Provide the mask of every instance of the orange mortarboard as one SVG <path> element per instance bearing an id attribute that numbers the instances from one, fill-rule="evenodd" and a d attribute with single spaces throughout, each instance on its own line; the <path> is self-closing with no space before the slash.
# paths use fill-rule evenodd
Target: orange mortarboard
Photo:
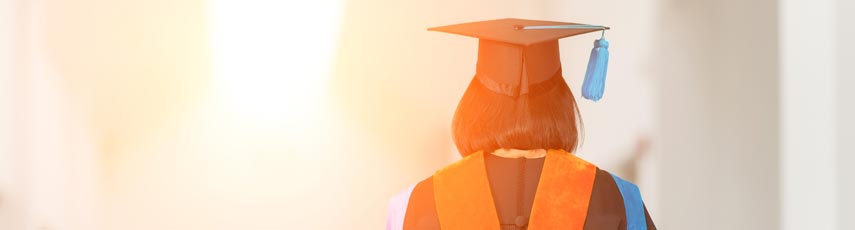
<path id="1" fill-rule="evenodd" d="M 514 97 L 527 94 L 533 86 L 548 80 L 561 79 L 561 66 L 557 39 L 593 32 L 606 30 L 610 27 L 573 23 L 516 19 L 509 18 L 452 25 L 431 28 L 427 30 L 444 32 L 479 38 L 478 60 L 475 78 L 486 87 L 494 92 Z M 596 101 L 602 97 L 608 56 L 608 43 L 602 38 L 595 42 L 595 47 L 592 52 L 583 86 L 583 97 Z"/>

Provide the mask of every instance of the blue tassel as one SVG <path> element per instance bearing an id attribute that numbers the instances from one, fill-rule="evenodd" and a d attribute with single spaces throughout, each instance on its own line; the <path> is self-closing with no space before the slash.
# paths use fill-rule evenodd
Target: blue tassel
<path id="1" fill-rule="evenodd" d="M 608 49 L 609 44 L 604 37 L 595 41 L 588 64 L 585 77 L 582 88 L 582 93 L 583 97 L 596 102 L 602 98 L 604 91 L 605 81 L 608 63 L 609 54 Z"/>

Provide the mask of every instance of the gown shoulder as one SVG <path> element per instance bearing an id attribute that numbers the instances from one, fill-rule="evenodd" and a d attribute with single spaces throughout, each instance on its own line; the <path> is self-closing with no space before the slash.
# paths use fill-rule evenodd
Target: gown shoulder
<path id="1" fill-rule="evenodd" d="M 596 175 L 588 212 L 588 217 L 586 220 L 586 229 L 612 229 L 631 230 L 640 229 L 655 230 L 656 228 L 643 202 L 637 186 L 605 170 L 598 168 Z"/>
<path id="2" fill-rule="evenodd" d="M 432 176 L 423 180 L 414 186 L 413 192 L 409 198 L 409 204 L 406 210 L 406 215 L 403 222 L 403 229 L 413 229 L 436 230 L 440 229 L 439 219 L 436 210 L 436 206 L 434 201 L 433 182 L 433 177 Z"/>

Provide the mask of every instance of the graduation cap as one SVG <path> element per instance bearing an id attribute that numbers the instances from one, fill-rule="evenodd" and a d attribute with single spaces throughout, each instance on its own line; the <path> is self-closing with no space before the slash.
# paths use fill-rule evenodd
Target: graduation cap
<path id="1" fill-rule="evenodd" d="M 479 38 L 479 45 L 478 58 L 475 77 L 487 88 L 494 92 L 514 97 L 527 94 L 532 86 L 561 76 L 561 67 L 558 46 L 558 39 L 592 32 L 608 30 L 610 27 L 573 23 L 516 19 L 510 18 L 467 23 L 429 28 L 430 31 L 437 31 Z M 595 41 L 588 65 L 582 88 L 582 94 L 584 98 L 594 101 L 601 99 L 603 94 L 608 58 L 608 42 L 602 37 Z"/>

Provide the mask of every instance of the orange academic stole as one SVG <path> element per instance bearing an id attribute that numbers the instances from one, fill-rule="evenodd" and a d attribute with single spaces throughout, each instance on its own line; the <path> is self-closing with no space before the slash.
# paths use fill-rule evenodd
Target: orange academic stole
<path id="1" fill-rule="evenodd" d="M 548 150 L 535 196 L 528 226 L 529 230 L 567 229 L 576 230 L 582 230 L 584 226 L 596 172 L 596 166 L 562 150 Z M 451 165 L 437 171 L 433 176 L 434 188 L 434 197 L 441 230 L 499 229 L 500 225 L 486 172 L 483 152 L 476 152 Z"/>

